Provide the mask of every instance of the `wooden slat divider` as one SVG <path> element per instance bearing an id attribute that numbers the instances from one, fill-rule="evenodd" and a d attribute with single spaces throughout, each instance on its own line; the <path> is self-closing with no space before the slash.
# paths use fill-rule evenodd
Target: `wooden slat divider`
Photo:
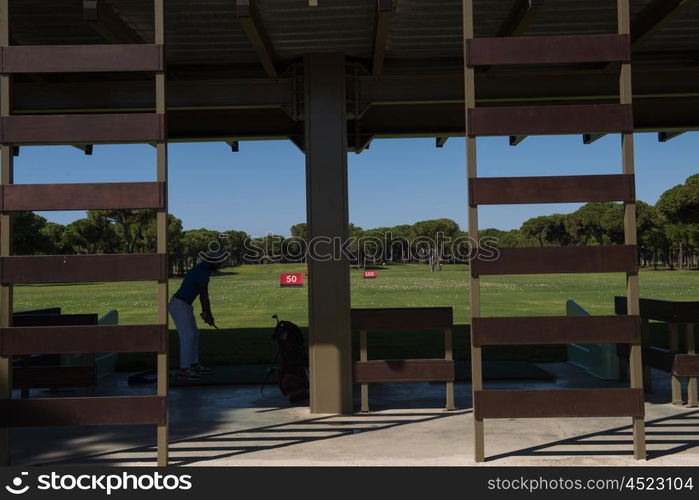
<path id="1" fill-rule="evenodd" d="M 441 359 L 411 359 L 409 360 L 374 360 L 363 362 L 354 362 L 354 382 L 359 384 L 403 382 L 452 382 L 455 378 L 454 361 Z"/>
<path id="2" fill-rule="evenodd" d="M 163 46 L 154 44 L 112 44 L 108 45 L 51 45 L 45 46 L 31 45 L 2 47 L 2 65 L 0 72 L 5 74 L 22 73 L 71 73 L 94 72 L 150 72 L 163 71 L 164 65 Z"/>
<path id="3" fill-rule="evenodd" d="M 152 209 L 159 209 L 164 207 L 166 202 L 165 182 L 127 182 L 125 183 L 83 183 L 61 184 L 16 184 L 0 187 L 0 211 L 21 211 L 84 210 Z"/>
<path id="4" fill-rule="evenodd" d="M 471 205 L 533 204 L 544 203 L 604 202 L 613 201 L 635 201 L 635 180 L 633 175 L 619 174 L 614 175 L 553 176 L 545 177 L 500 177 L 494 178 L 482 177 L 474 179 L 469 183 L 469 201 Z"/>
<path id="5" fill-rule="evenodd" d="M 0 400 L 0 425 L 8 427 L 77 426 L 90 425 L 163 425 L 166 417 L 166 398 L 159 396 L 115 396 L 111 397 L 44 398 L 17 400 Z"/>
<path id="6" fill-rule="evenodd" d="M 471 67 L 477 66 L 532 64 L 567 64 L 605 62 L 627 62 L 631 60 L 630 36 L 622 34 L 598 34 L 594 35 L 546 36 L 475 38 L 466 41 L 466 64 Z"/>
<path id="7" fill-rule="evenodd" d="M 499 248 L 497 253 L 488 259 L 476 258 L 471 261 L 471 272 L 473 276 L 490 275 L 539 274 L 574 273 L 600 273 L 623 272 L 635 273 L 638 269 L 637 250 L 636 245 L 601 245 L 597 246 L 567 246 Z"/>
<path id="8" fill-rule="evenodd" d="M 2 117 L 0 131 L 2 143 L 23 144 L 122 143 L 133 142 L 153 142 L 163 140 L 165 133 L 164 115 L 152 113 L 119 113 L 113 114 L 39 115 L 14 115 Z"/>
<path id="9" fill-rule="evenodd" d="M 45 283 L 77 283 L 121 281 L 143 281 L 167 279 L 167 255 L 161 254 L 105 254 L 100 255 L 18 256 L 8 256 L 0 258 L 0 282 L 16 284 Z"/>
<path id="10" fill-rule="evenodd" d="M 156 352 L 161 353 L 166 352 L 168 331 L 166 325 L 152 325 L 58 326 L 0 328 L 0 353 L 10 355 L 33 354 L 73 354 L 104 352 Z"/>
<path id="11" fill-rule="evenodd" d="M 584 343 L 616 343 L 641 344 L 641 331 L 640 318 L 636 316 L 560 316 L 558 317 L 510 317 L 472 318 L 472 327 L 473 344 L 479 347 L 487 345 L 553 344 Z"/>
<path id="12" fill-rule="evenodd" d="M 642 389 L 618 388 L 603 388 L 601 389 L 563 389 L 541 390 L 491 390 L 475 392 L 475 415 L 477 419 L 490 418 L 562 418 L 593 417 L 644 417 L 644 402 Z"/>
<path id="13" fill-rule="evenodd" d="M 487 136 L 570 134 L 629 132 L 633 131 L 633 110 L 631 104 L 584 104 L 580 105 L 553 105 L 501 107 L 497 106 L 473 108 L 468 110 L 469 137 Z"/>

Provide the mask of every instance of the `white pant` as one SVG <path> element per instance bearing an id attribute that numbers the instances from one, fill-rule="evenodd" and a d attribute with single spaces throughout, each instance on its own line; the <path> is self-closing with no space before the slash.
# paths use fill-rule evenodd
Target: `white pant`
<path id="1" fill-rule="evenodd" d="M 188 369 L 191 365 L 199 364 L 199 333 L 194 314 L 193 306 L 182 300 L 173 296 L 169 303 L 169 310 L 170 314 L 173 319 L 178 332 L 180 344 L 180 369 Z"/>

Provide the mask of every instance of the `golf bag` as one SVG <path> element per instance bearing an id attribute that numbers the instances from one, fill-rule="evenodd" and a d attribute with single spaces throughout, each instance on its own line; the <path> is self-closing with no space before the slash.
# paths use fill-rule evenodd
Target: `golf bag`
<path id="1" fill-rule="evenodd" d="M 309 399 L 309 380 L 308 371 L 309 363 L 302 333 L 297 325 L 288 321 L 279 321 L 275 314 L 277 321 L 272 338 L 277 343 L 278 351 L 276 358 L 278 364 L 270 370 L 276 372 L 280 391 L 289 398 L 290 403 L 297 403 Z"/>

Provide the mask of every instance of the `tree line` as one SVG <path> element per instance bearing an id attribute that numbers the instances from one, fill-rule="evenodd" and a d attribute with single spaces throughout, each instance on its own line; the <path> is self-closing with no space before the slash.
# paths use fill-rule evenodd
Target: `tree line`
<path id="1" fill-rule="evenodd" d="M 150 253 L 156 251 L 157 236 L 155 211 L 149 210 L 91 210 L 82 218 L 65 225 L 54 223 L 32 212 L 20 212 L 12 214 L 13 232 L 13 253 L 17 255 L 48 254 Z M 699 255 L 699 173 L 665 192 L 654 206 L 638 200 L 636 210 L 639 257 L 644 267 L 697 268 Z M 346 248 L 354 264 L 380 264 L 393 261 L 427 263 L 432 270 L 439 269 L 442 263 L 458 261 L 463 255 L 455 246 L 463 243 L 468 236 L 454 220 L 442 218 L 395 226 L 366 229 L 350 224 L 350 240 Z M 299 223 L 290 228 L 291 237 L 269 234 L 262 237 L 252 237 L 244 231 L 230 230 L 221 232 L 205 229 L 183 230 L 182 221 L 170 213 L 168 219 L 169 254 L 172 274 L 181 274 L 199 260 L 207 250 L 219 248 L 226 252 L 228 265 L 253 264 L 272 262 L 304 261 L 306 240 L 306 223 Z M 537 217 L 525 221 L 519 229 L 505 231 L 494 228 L 482 229 L 478 238 L 491 237 L 501 247 L 524 246 L 550 246 L 624 244 L 624 204 L 610 203 L 588 203 L 571 213 Z"/>

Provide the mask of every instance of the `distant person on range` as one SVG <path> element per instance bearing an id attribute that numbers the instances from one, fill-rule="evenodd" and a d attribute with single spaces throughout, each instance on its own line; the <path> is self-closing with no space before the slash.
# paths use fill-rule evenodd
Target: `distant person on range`
<path id="1" fill-rule="evenodd" d="M 210 373 L 209 369 L 201 365 L 199 361 L 199 332 L 194 313 L 193 303 L 198 295 L 202 309 L 201 317 L 207 324 L 215 327 L 214 317 L 211 311 L 208 287 L 210 275 L 222 267 L 224 257 L 219 254 L 205 256 L 205 259 L 193 266 L 186 274 L 178 290 L 172 297 L 169 303 L 169 312 L 173 319 L 178 332 L 180 344 L 180 380 L 198 380 L 203 373 Z"/>

